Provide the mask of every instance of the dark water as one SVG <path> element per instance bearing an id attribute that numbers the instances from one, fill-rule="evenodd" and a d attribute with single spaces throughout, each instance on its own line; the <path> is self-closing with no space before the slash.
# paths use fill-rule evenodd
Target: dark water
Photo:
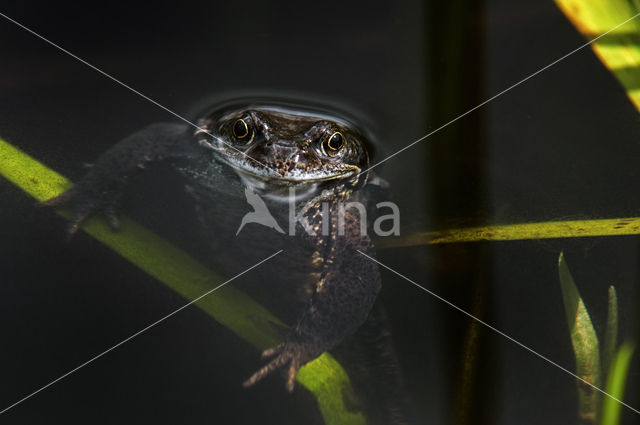
<path id="1" fill-rule="evenodd" d="M 263 4 L 259 2 L 196 3 L 102 6 L 50 3 L 8 6 L 1 11 L 174 111 L 189 116 L 220 94 L 252 91 L 300 92 L 353 106 L 368 116 L 382 143 L 382 154 L 397 150 L 582 44 L 583 40 L 552 3 L 490 1 L 467 7 L 412 2 L 399 5 L 364 3 Z M 587 48 L 388 162 L 378 172 L 390 182 L 402 215 L 402 232 L 497 222 L 637 216 L 640 209 L 636 163 L 640 156 L 640 119 L 616 81 Z M 55 215 L 35 209 L 33 200 L 0 178 L 0 321 L 2 332 L 0 410 L 182 305 L 185 300 L 84 234 L 65 244 L 62 221 Z M 318 414 L 304 391 L 288 396 L 276 380 L 248 391 L 239 385 L 258 365 L 258 353 L 195 307 L 183 312 L 0 416 L 0 423 L 152 422 L 159 423 L 302 423 Z M 604 330 L 607 285 L 615 284 L 620 298 L 620 340 L 638 338 L 638 237 L 484 243 L 381 250 L 378 259 L 570 370 L 574 365 L 557 276 L 557 255 L 563 250 L 598 331 Z M 576 423 L 576 382 L 570 376 L 487 329 L 480 327 L 477 340 L 469 339 L 470 323 L 465 316 L 392 274 L 384 271 L 382 293 L 410 394 L 422 423 Z M 0 19 L 0 136 L 75 181 L 84 173 L 83 167 L 117 140 L 151 122 L 172 120 L 170 115 L 9 22 Z M 193 213 L 181 210 L 183 182 L 158 169 L 141 183 L 146 193 L 131 205 L 136 218 L 186 249 L 193 248 Z M 639 407 L 637 355 L 633 360 L 625 401 Z M 477 359 L 468 375 L 462 365 L 465 353 Z M 638 418 L 626 409 L 622 423 L 632 423 Z M 461 405 L 473 412 L 466 420 Z"/>

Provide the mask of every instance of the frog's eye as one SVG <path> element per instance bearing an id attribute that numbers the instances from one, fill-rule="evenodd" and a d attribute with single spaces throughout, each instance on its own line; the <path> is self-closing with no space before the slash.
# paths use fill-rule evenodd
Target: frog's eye
<path id="1" fill-rule="evenodd" d="M 236 141 L 247 144 L 251 143 L 254 139 L 255 134 L 253 125 L 250 116 L 245 116 L 244 118 L 240 118 L 235 121 L 232 126 L 231 130 Z"/>
<path id="2" fill-rule="evenodd" d="M 324 154 L 332 157 L 336 155 L 343 149 L 344 145 L 344 136 L 338 131 L 329 134 L 323 141 L 321 146 Z"/>
<path id="3" fill-rule="evenodd" d="M 233 133 L 236 139 L 240 140 L 244 140 L 250 137 L 250 131 L 249 124 L 243 119 L 239 119 L 234 122 L 233 128 Z"/>

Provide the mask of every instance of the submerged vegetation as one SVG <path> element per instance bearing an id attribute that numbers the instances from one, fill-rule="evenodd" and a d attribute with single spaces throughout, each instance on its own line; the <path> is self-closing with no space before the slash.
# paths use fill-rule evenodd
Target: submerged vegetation
<path id="1" fill-rule="evenodd" d="M 605 382 L 604 390 L 608 395 L 599 394 L 579 386 L 579 416 L 584 420 L 588 419 L 603 425 L 619 425 L 623 394 L 635 343 L 626 341 L 617 347 L 618 331 L 618 306 L 615 286 L 610 286 L 608 296 L 608 304 L 606 330 L 601 354 L 599 350 L 598 339 L 583 301 L 578 292 L 562 254 L 559 259 L 560 279 L 570 332 L 576 360 L 576 373 L 586 380 L 597 378 Z M 640 113 L 640 73 L 638 69 L 640 62 L 640 22 L 637 18 L 640 13 L 640 0 L 555 0 L 557 5 L 582 35 L 589 41 L 596 39 L 590 46 L 603 64 L 616 78 L 624 88 L 631 102 Z M 627 22 L 611 31 L 615 27 L 626 20 Z M 602 397 L 602 404 L 597 403 Z"/>
<path id="2" fill-rule="evenodd" d="M 598 337 L 585 304 L 579 292 L 562 253 L 558 260 L 559 278 L 569 331 L 575 358 L 575 373 L 582 380 L 578 382 L 578 415 L 580 423 L 585 424 L 616 425 L 620 424 L 620 414 L 625 384 L 631 357 L 634 350 L 634 343 L 626 340 L 619 348 L 616 346 L 618 337 L 618 306 L 615 286 L 609 286 L 608 297 L 607 322 L 605 327 L 604 344 L 601 351 Z M 606 384 L 601 393 L 596 388 L 602 388 L 602 383 L 606 378 Z"/>

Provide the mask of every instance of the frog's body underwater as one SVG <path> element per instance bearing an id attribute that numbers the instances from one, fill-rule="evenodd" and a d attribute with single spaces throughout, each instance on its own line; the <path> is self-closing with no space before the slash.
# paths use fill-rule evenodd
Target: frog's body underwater
<path id="1" fill-rule="evenodd" d="M 370 142 L 351 121 L 308 108 L 287 106 L 274 102 L 237 102 L 226 104 L 204 114 L 195 128 L 185 123 L 162 123 L 154 124 L 124 139 L 102 155 L 82 180 L 62 195 L 45 202 L 48 206 L 69 205 L 73 212 L 68 229 L 72 234 L 89 215 L 102 213 L 114 229 L 119 225 L 115 212 L 130 178 L 152 163 L 166 160 L 188 178 L 187 190 L 194 198 L 198 215 L 214 253 L 224 252 L 225 256 L 247 259 L 245 267 L 282 249 L 282 253 L 267 262 L 271 279 L 259 283 L 278 287 L 268 289 L 279 300 L 277 313 L 286 322 L 294 324 L 282 344 L 262 353 L 267 363 L 243 384 L 250 386 L 279 368 L 286 372 L 286 388 L 292 392 L 298 368 L 330 349 L 344 362 L 370 423 L 399 424 L 408 423 L 407 403 L 383 312 L 375 302 L 380 286 L 380 274 L 376 264 L 357 251 L 375 256 L 361 209 L 344 207 L 347 202 L 358 203 L 370 211 L 385 191 L 385 182 L 365 171 L 370 163 Z M 271 228 L 248 223 L 240 232 L 241 217 L 251 210 L 245 200 L 245 192 L 258 195 L 281 228 Z M 224 271 L 225 260 L 216 264 Z"/>

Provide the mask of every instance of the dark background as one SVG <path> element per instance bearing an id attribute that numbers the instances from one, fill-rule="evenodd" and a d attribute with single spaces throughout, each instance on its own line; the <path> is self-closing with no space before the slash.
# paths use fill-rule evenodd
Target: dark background
<path id="1" fill-rule="evenodd" d="M 486 2 L 376 4 L 369 2 L 276 3 L 236 2 L 129 3 L 123 6 L 28 2 L 3 8 L 2 12 L 188 119 L 213 98 L 254 91 L 295 92 L 339 101 L 369 116 L 384 153 L 394 152 L 585 42 L 551 2 L 493 0 Z M 402 233 L 493 222 L 638 216 L 636 163 L 640 155 L 640 120 L 620 86 L 587 48 L 386 163 L 377 171 L 390 182 L 402 214 Z M 0 324 L 2 332 L 0 410 L 184 304 L 181 298 L 82 233 L 66 244 L 61 218 L 34 208 L 34 200 L 0 179 Z M 188 309 L 0 416 L 0 423 L 150 422 L 161 423 L 300 423 L 318 414 L 303 392 L 289 397 L 276 382 L 245 391 L 239 385 L 258 365 L 258 353 L 196 308 Z M 598 331 L 604 327 L 607 285 L 615 284 L 620 298 L 621 340 L 637 334 L 638 241 L 637 237 L 511 242 L 381 250 L 379 259 L 569 369 L 574 365 L 556 273 L 557 255 L 563 249 Z M 392 274 L 383 271 L 383 292 L 408 387 L 423 423 L 575 423 L 576 380 L 501 337 L 472 325 L 464 316 Z M 86 171 L 82 168 L 117 140 L 151 122 L 172 120 L 171 115 L 0 17 L 0 136 L 75 181 Z M 133 216 L 189 250 L 192 213 L 181 210 L 181 182 L 152 171 Z M 636 355 L 626 399 L 633 406 L 640 406 Z M 476 360 L 468 373 L 463 366 L 466 353 Z M 627 410 L 622 418 L 629 423 L 636 418 Z"/>

